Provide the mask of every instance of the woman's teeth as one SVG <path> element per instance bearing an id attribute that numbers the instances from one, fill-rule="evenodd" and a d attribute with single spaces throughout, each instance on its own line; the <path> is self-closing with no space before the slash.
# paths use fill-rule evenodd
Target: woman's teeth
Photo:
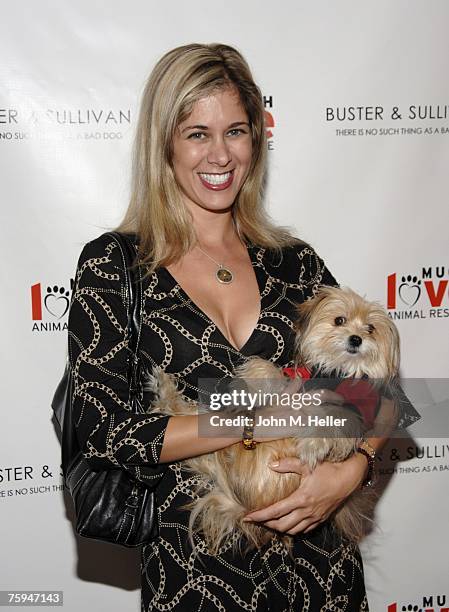
<path id="1" fill-rule="evenodd" d="M 221 185 L 225 183 L 229 180 L 231 176 L 231 172 L 227 172 L 222 174 L 212 174 L 200 173 L 199 175 L 201 179 L 210 184 L 215 185 Z"/>

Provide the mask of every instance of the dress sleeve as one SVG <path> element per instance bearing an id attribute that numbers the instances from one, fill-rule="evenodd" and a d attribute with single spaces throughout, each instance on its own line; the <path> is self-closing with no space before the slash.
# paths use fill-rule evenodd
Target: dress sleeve
<path id="1" fill-rule="evenodd" d="M 304 298 L 308 299 L 314 296 L 319 290 L 321 286 L 329 286 L 338 287 L 339 284 L 322 259 L 310 245 L 301 245 L 296 253 L 299 265 L 299 278 L 304 288 Z"/>
<path id="2" fill-rule="evenodd" d="M 320 285 L 324 285 L 328 286 L 339 287 L 339 284 L 322 260 L 319 256 L 318 260 L 322 268 L 322 276 L 321 280 Z"/>
<path id="3" fill-rule="evenodd" d="M 387 398 L 393 400 L 398 411 L 398 422 L 395 429 L 404 429 L 410 426 L 420 419 L 421 417 L 405 393 L 401 386 L 399 378 L 396 378 L 387 385 L 383 385 L 381 395 Z"/>
<path id="4" fill-rule="evenodd" d="M 75 426 L 81 450 L 93 469 L 100 470 L 122 467 L 139 479 L 154 484 L 162 475 L 167 466 L 158 464 L 168 419 L 168 415 L 154 414 L 136 414 L 132 412 L 129 400 L 128 369 L 130 356 L 126 304 L 127 297 L 125 272 L 119 247 L 112 237 L 105 234 L 84 246 L 78 261 L 68 320 L 68 353 L 73 375 L 73 406 Z"/>

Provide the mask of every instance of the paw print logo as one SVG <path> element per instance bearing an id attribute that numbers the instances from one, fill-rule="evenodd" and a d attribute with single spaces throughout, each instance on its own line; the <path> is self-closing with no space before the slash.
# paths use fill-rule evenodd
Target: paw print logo
<path id="1" fill-rule="evenodd" d="M 398 290 L 399 296 L 402 301 L 410 308 L 414 306 L 420 298 L 421 292 L 421 281 L 415 276 L 407 275 L 409 276 L 402 276 L 401 283 Z"/>
<path id="2" fill-rule="evenodd" d="M 414 605 L 410 604 L 406 606 L 404 604 L 401 609 L 402 612 L 422 612 L 422 610 L 418 605 Z"/>
<path id="3" fill-rule="evenodd" d="M 47 293 L 44 299 L 44 304 L 47 311 L 53 316 L 58 319 L 60 319 L 67 313 L 70 303 L 69 297 L 71 293 L 63 287 L 59 287 L 55 284 L 53 287 L 47 286 Z"/>

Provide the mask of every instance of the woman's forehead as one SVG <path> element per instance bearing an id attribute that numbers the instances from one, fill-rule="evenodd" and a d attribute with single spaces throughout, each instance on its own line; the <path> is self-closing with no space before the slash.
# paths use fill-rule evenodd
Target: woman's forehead
<path id="1" fill-rule="evenodd" d="M 235 121 L 240 119 L 247 121 L 248 118 L 246 110 L 241 101 L 238 91 L 233 87 L 226 87 L 206 93 L 195 101 L 180 120 L 178 125 L 193 121 L 199 120 L 202 118 L 209 121 L 217 119 L 221 117 L 225 118 L 235 116 Z"/>

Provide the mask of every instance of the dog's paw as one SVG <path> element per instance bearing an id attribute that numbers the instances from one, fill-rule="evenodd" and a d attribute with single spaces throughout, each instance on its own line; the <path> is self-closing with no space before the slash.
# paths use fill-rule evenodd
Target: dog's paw
<path id="1" fill-rule="evenodd" d="M 335 462 L 343 461 L 353 453 L 362 434 L 362 421 L 357 415 L 340 407 L 328 405 L 322 405 L 309 412 L 305 410 L 303 418 L 307 425 L 299 429 L 296 435 L 299 452 L 299 457 L 313 469 L 319 463 L 325 460 Z M 310 425 L 309 416 L 313 421 L 314 425 Z M 319 418 L 318 423 L 314 419 Z"/>
<path id="2" fill-rule="evenodd" d="M 332 462 L 339 462 L 343 461 L 351 456 L 355 450 L 357 446 L 358 438 L 353 438 L 342 437 L 340 438 L 333 438 L 329 440 L 329 451 L 327 455 L 326 460 Z"/>
<path id="3" fill-rule="evenodd" d="M 311 469 L 315 468 L 317 464 L 326 460 L 331 449 L 333 440 L 326 438 L 308 438 L 298 441 L 298 457 L 302 463 L 308 465 Z"/>
<path id="4" fill-rule="evenodd" d="M 289 380 L 283 374 L 282 370 L 270 362 L 258 357 L 251 357 L 235 369 L 235 376 L 232 380 L 230 386 L 238 391 L 242 390 L 246 393 L 258 394 L 258 406 L 266 405 L 267 399 L 273 395 L 281 393 Z M 268 399 L 268 404 L 272 404 L 272 400 Z"/>
<path id="5" fill-rule="evenodd" d="M 271 378 L 276 379 L 283 377 L 282 371 L 271 362 L 259 357 L 250 357 L 242 364 L 236 367 L 235 372 L 236 377 L 246 379 L 244 380 L 259 379 L 267 379 Z"/>

